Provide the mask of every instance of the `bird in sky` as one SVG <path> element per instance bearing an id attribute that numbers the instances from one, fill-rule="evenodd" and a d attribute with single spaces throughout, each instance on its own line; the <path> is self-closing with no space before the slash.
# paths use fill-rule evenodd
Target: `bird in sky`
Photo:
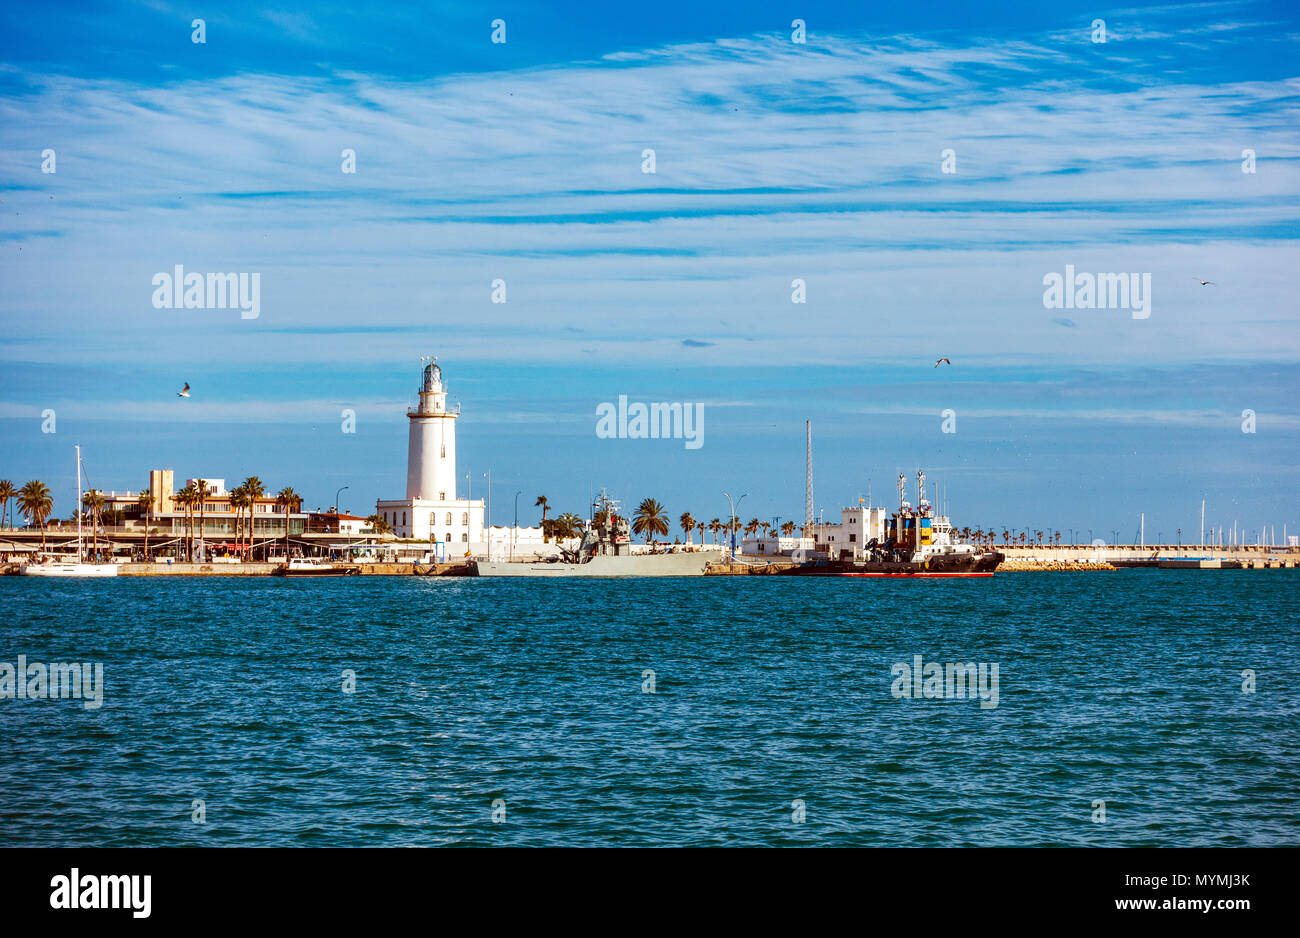
<path id="1" fill-rule="evenodd" d="M 1195 280 L 1203 286 L 1209 285 L 1213 285 L 1214 282 L 1203 280 L 1196 276 Z"/>
<path id="2" fill-rule="evenodd" d="M 938 368 L 941 363 L 947 363 L 951 365 L 950 359 L 944 357 L 937 360 L 934 367 Z"/>
<path id="3" fill-rule="evenodd" d="M 190 385 L 186 382 L 182 390 L 177 393 L 178 397 L 186 398 L 190 398 Z"/>

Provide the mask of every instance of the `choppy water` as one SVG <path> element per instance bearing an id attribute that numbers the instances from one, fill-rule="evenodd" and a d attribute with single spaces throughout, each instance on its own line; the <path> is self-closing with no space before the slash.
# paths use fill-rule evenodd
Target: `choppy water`
<path id="1" fill-rule="evenodd" d="M 191 578 L 69 582 L 0 577 L 0 661 L 102 661 L 106 686 L 102 709 L 88 710 L 75 700 L 0 700 L 0 830 L 7 845 L 419 845 L 423 844 L 602 845 L 1270 845 L 1300 843 L 1300 641 L 1300 573 L 1293 571 L 1125 571 L 1109 574 L 1001 574 L 989 581 L 906 582 L 765 578 L 569 582 L 394 578 L 298 581 Z M 978 700 L 900 699 L 891 695 L 891 665 L 925 661 L 999 664 L 999 705 L 982 710 Z M 1242 670 L 1256 671 L 1257 692 L 1242 693 Z M 344 669 L 356 672 L 356 693 L 342 693 Z M 206 823 L 192 821 L 193 799 L 205 801 Z M 1093 823 L 1095 799 L 1106 801 L 1106 823 Z M 643 692 L 645 670 L 655 671 L 655 694 Z"/>

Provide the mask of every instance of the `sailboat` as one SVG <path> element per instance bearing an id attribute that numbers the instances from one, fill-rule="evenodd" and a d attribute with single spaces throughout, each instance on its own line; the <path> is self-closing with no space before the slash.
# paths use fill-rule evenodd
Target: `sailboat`
<path id="1" fill-rule="evenodd" d="M 93 563 L 85 561 L 82 531 L 82 466 L 79 444 L 76 448 L 77 476 L 77 513 L 78 531 L 76 560 L 66 556 L 47 555 L 37 562 L 26 565 L 22 570 L 23 575 L 54 577 L 106 577 L 117 576 L 119 572 L 118 565 L 111 563 Z"/>

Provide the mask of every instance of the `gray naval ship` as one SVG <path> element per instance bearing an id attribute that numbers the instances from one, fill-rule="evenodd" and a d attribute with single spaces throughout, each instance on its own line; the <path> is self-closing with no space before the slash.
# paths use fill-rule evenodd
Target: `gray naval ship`
<path id="1" fill-rule="evenodd" d="M 559 557 L 530 562 L 476 561 L 473 565 L 473 575 L 482 577 L 499 576 L 532 577 L 671 577 L 703 575 L 708 563 L 721 560 L 721 549 L 688 551 L 668 549 L 655 553 L 631 553 L 630 520 L 618 514 L 618 505 L 602 493 L 593 505 L 593 517 L 575 550 L 561 550 Z"/>

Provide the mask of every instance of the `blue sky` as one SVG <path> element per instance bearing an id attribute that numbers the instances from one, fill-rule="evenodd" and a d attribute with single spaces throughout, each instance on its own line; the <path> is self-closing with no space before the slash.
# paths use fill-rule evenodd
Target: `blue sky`
<path id="1" fill-rule="evenodd" d="M 1300 17 L 1284 3 L 1207 3 L 1135 7 L 945 3 L 895 5 L 666 4 L 611 10 L 596 4 L 315 5 L 290 13 L 229 2 L 209 11 L 157 2 L 6 7 L 0 25 L 0 477 L 50 483 L 61 515 L 72 509 L 71 444 L 81 442 L 96 486 L 140 489 L 151 466 L 236 481 L 253 472 L 325 506 L 344 483 L 343 505 L 364 514 L 404 489 L 405 409 L 417 386 L 420 355 L 437 355 L 461 404 L 460 462 L 478 497 L 492 468 L 494 521 L 545 492 L 559 509 L 581 511 L 590 486 L 708 518 L 726 513 L 721 491 L 746 492 L 745 516 L 802 518 L 804 419 L 814 421 L 817 505 L 830 515 L 868 490 L 888 503 L 898 470 L 943 482 L 958 523 L 1134 534 L 1143 511 L 1149 536 L 1196 530 L 1203 497 L 1212 523 L 1297 527 L 1300 218 Z M 704 402 L 705 444 L 595 438 L 595 407 L 623 393 L 633 400 Z M 191 270 L 260 272 L 262 313 L 153 309 L 151 277 L 179 263 Z M 1042 277 L 1066 268 L 1152 273 L 1152 316 L 1135 321 L 1127 310 L 1044 309 Z M 206 17 L 207 43 L 189 41 L 193 17 Z M 357 433 L 340 433 L 341 409 L 357 411 Z M 507 43 L 490 43 L 492 19 L 507 21 Z M 807 44 L 790 42 L 793 18 L 806 20 Z M 357 173 L 340 172 L 342 149 L 357 151 Z M 807 303 L 790 303 L 792 279 L 807 282 Z M 1091 42 L 1093 19 L 1106 19 L 1107 43 Z M 57 173 L 40 172 L 44 149 L 57 151 Z M 57 412 L 57 433 L 41 433 L 43 409 Z M 957 173 L 940 173 L 940 152 L 952 148 Z M 489 301 L 496 278 L 507 281 L 507 303 Z M 955 410 L 957 433 L 941 433 L 943 409 Z M 656 150 L 656 173 L 641 172 L 643 149 Z M 1241 172 L 1243 149 L 1256 151 L 1256 173 Z M 1256 412 L 1256 433 L 1241 433 L 1244 409 Z"/>

